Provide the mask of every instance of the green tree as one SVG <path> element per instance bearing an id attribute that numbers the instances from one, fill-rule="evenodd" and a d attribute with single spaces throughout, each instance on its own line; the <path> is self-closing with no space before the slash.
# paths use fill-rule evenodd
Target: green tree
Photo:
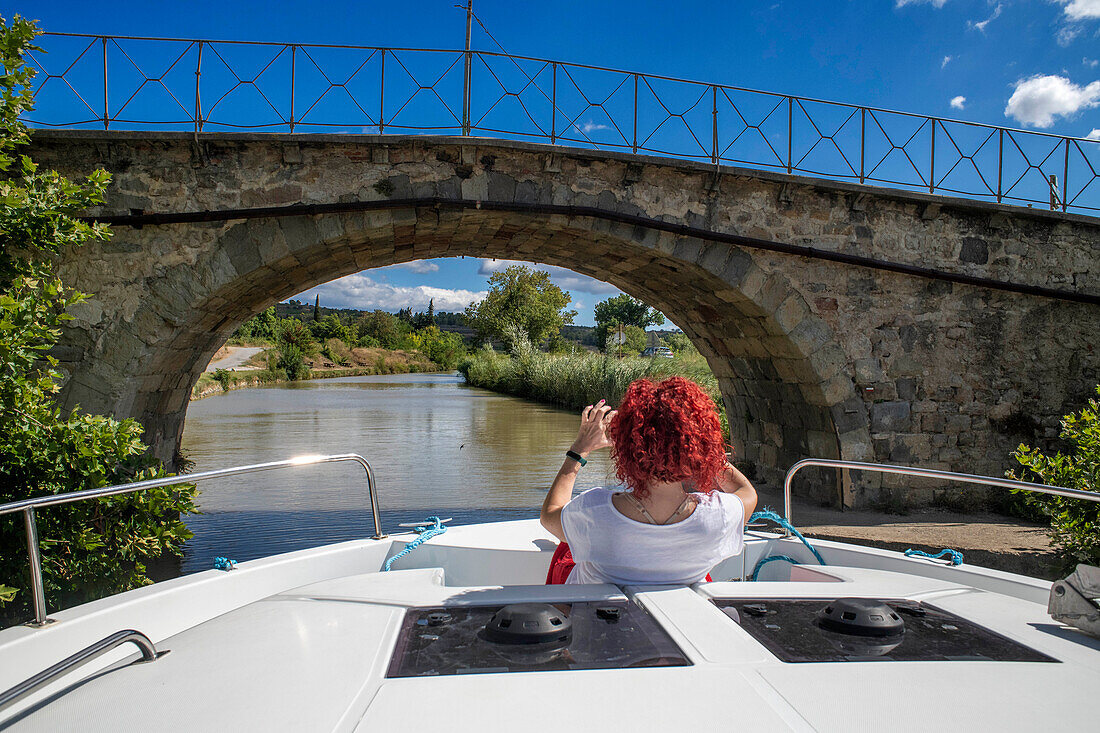
<path id="1" fill-rule="evenodd" d="M 364 315 L 358 322 L 361 341 L 365 337 L 374 341 L 383 348 L 390 349 L 397 349 L 402 348 L 412 327 L 403 320 L 391 313 L 381 310 L 376 310 Z M 376 344 L 368 342 L 363 345 L 371 346 Z"/>
<path id="2" fill-rule="evenodd" d="M 693 354 L 698 352 L 691 340 L 684 333 L 673 333 L 666 335 L 663 339 L 664 343 L 677 355 L 684 354 Z"/>
<path id="3" fill-rule="evenodd" d="M 277 362 L 277 368 L 284 370 L 289 380 L 295 380 L 309 378 L 309 369 L 305 364 L 305 358 L 317 351 L 317 345 L 310 330 L 302 322 L 295 318 L 279 320 L 276 336 L 276 344 L 279 351 L 279 358 Z"/>
<path id="4" fill-rule="evenodd" d="M 507 341 L 508 325 L 514 325 L 533 343 L 538 344 L 551 335 L 559 332 L 562 326 L 571 323 L 576 314 L 576 310 L 566 310 L 571 301 L 570 295 L 551 282 L 549 274 L 524 265 L 511 265 L 505 271 L 494 273 L 489 280 L 489 293 L 480 303 L 470 305 L 466 310 L 466 321 L 482 340 L 497 338 Z"/>
<path id="5" fill-rule="evenodd" d="M 278 321 L 274 306 L 266 309 L 244 323 L 234 335 L 234 338 L 244 340 L 275 340 Z"/>
<path id="6" fill-rule="evenodd" d="M 38 29 L 18 16 L 9 24 L 0 17 L 0 195 L 0 503 L 164 475 L 142 441 L 142 427 L 135 421 L 84 414 L 78 408 L 64 414 L 54 400 L 62 377 L 48 351 L 56 345 L 69 309 L 87 296 L 64 286 L 52 269 L 51 260 L 65 249 L 111 236 L 106 226 L 85 223 L 77 217 L 83 210 L 102 202 L 109 175 L 97 170 L 82 182 L 72 182 L 51 171 L 40 171 L 27 156 L 14 157 L 15 147 L 28 141 L 28 132 L 18 120 L 21 113 L 33 108 L 29 88 L 34 72 L 24 64 L 23 55 L 31 48 Z M 38 512 L 39 544 L 47 603 L 54 608 L 147 584 L 146 563 L 165 554 L 181 554 L 183 542 L 191 536 L 179 515 L 194 510 L 194 486 L 182 486 L 54 507 Z M 9 622 L 27 616 L 30 599 L 23 525 L 9 516 L 0 518 L 0 604 L 7 602 L 0 619 Z"/>
<path id="7" fill-rule="evenodd" d="M 1019 475 L 1010 472 L 1012 478 L 1085 491 L 1100 491 L 1100 400 L 1090 399 L 1080 411 L 1063 417 L 1060 438 L 1073 449 L 1065 454 L 1058 452 L 1048 456 L 1036 449 L 1020 444 L 1013 456 L 1023 468 Z M 1050 518 L 1050 536 L 1052 545 L 1067 572 L 1079 563 L 1100 566 L 1100 503 L 1065 497 L 1052 496 L 1020 491 L 1025 502 Z M 1100 385 L 1095 391 L 1100 398 Z"/>
<path id="8" fill-rule="evenodd" d="M 643 330 L 651 325 L 661 325 L 665 322 L 663 315 L 643 302 L 626 294 L 621 294 L 612 298 L 602 301 L 595 306 L 594 317 L 597 325 L 596 334 L 596 344 L 605 345 L 609 334 L 619 324 L 626 326 L 635 326 Z"/>

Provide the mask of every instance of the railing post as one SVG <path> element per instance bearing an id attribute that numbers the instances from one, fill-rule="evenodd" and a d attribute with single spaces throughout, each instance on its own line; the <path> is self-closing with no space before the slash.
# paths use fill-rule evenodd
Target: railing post
<path id="1" fill-rule="evenodd" d="M 385 78 L 385 67 L 386 49 L 382 49 L 381 67 L 380 76 L 380 95 L 379 118 L 379 135 L 384 134 L 384 100 Z"/>
<path id="2" fill-rule="evenodd" d="M 29 559 L 32 596 L 35 618 L 33 625 L 38 626 L 43 626 L 48 622 L 44 593 L 43 580 L 39 549 L 39 543 L 34 508 L 29 507 L 23 510 Z"/>
<path id="3" fill-rule="evenodd" d="M 1003 158 L 1003 147 L 1004 130 L 1002 127 L 999 131 L 998 173 L 997 178 L 997 202 L 1001 204 L 1003 195 L 1002 190 Z"/>
<path id="4" fill-rule="evenodd" d="M 635 72 L 634 77 L 633 122 L 632 152 L 637 153 L 638 112 L 638 84 L 639 76 Z"/>
<path id="5" fill-rule="evenodd" d="M 202 131 L 202 113 L 200 87 L 202 54 L 204 43 L 201 39 L 198 43 L 198 50 L 195 74 L 196 78 L 195 85 L 195 100 L 194 123 L 194 129 L 196 134 Z"/>
<path id="6" fill-rule="evenodd" d="M 103 122 L 105 130 L 109 129 L 109 110 L 108 87 L 107 45 L 108 41 L 107 37 L 102 37 L 102 56 L 103 78 Z"/>
<path id="7" fill-rule="evenodd" d="M 556 90 L 557 68 L 557 63 L 552 61 L 552 112 L 551 135 L 551 144 L 556 144 Z"/>
<path id="8" fill-rule="evenodd" d="M 465 59 L 463 101 L 462 135 L 470 136 L 471 128 L 470 120 L 471 114 L 471 83 L 472 67 L 471 44 L 472 20 L 473 15 L 472 6 L 472 0 L 468 0 L 467 7 L 467 17 L 465 47 L 464 55 Z"/>
<path id="9" fill-rule="evenodd" d="M 934 186 L 935 180 L 934 176 L 935 152 L 936 128 L 936 120 L 931 118 L 932 123 L 931 140 L 929 190 L 930 194 L 934 192 Z"/>
<path id="10" fill-rule="evenodd" d="M 295 115 L 295 100 L 296 78 L 296 45 L 292 44 L 291 49 L 290 91 L 290 104 L 289 127 L 290 134 L 294 132 L 295 122 L 294 113 Z"/>
<path id="11" fill-rule="evenodd" d="M 865 143 L 866 127 L 865 123 L 866 117 L 866 107 L 861 107 L 861 123 L 860 146 L 860 182 L 861 184 L 865 182 Z"/>
<path id="12" fill-rule="evenodd" d="M 1058 183 L 1056 174 L 1049 174 L 1048 179 L 1049 209 L 1053 211 L 1057 209 L 1058 203 Z"/>
<path id="13" fill-rule="evenodd" d="M 716 168 L 718 167 L 718 121 L 717 98 L 717 87 L 715 84 L 712 89 L 712 161 Z"/>
<path id="14" fill-rule="evenodd" d="M 788 103 L 788 140 L 787 163 L 786 167 L 788 175 L 792 173 L 793 149 L 793 97 L 787 97 Z"/>
<path id="15" fill-rule="evenodd" d="M 1065 140 L 1065 154 L 1062 197 L 1062 211 L 1065 212 L 1068 204 L 1067 202 L 1068 192 L 1068 176 L 1069 148 L 1070 140 L 1067 136 Z"/>

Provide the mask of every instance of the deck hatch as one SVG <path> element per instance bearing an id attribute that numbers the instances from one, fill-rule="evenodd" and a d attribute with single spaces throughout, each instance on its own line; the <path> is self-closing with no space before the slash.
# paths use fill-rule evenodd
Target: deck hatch
<path id="1" fill-rule="evenodd" d="M 672 639 L 643 608 L 625 601 L 552 603 L 567 620 L 572 629 L 567 641 L 557 640 L 544 643 L 510 644 L 494 642 L 484 628 L 504 606 L 455 606 L 410 609 L 406 614 L 386 676 L 390 678 L 465 674 L 668 666 L 690 666 L 690 661 Z"/>
<path id="2" fill-rule="evenodd" d="M 782 662 L 906 661 L 939 661 L 1059 662 L 1057 660 L 956 615 L 926 603 L 904 600 L 876 600 L 892 609 L 904 622 L 904 631 L 885 635 L 862 635 L 838 632 L 820 625 L 820 612 L 844 599 L 719 599 L 711 601 Z"/>

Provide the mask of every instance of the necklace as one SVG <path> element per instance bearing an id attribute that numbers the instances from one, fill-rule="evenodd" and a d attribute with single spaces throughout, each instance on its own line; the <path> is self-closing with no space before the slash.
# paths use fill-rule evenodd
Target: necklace
<path id="1" fill-rule="evenodd" d="M 639 499 L 631 492 L 624 492 L 623 494 L 635 507 L 650 524 L 657 525 L 666 525 L 685 511 L 689 505 L 693 503 L 693 499 L 689 494 L 676 510 L 663 522 L 657 522 L 650 514 Z"/>

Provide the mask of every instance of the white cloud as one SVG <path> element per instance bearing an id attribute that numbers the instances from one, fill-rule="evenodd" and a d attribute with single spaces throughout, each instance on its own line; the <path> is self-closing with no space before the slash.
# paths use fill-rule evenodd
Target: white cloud
<path id="1" fill-rule="evenodd" d="M 358 273 L 338 279 L 297 295 L 297 299 L 308 301 L 319 295 L 321 304 L 327 307 L 396 311 L 402 308 L 411 308 L 415 311 L 425 310 L 431 300 L 436 311 L 462 311 L 468 304 L 485 299 L 486 291 L 477 292 L 460 289 L 448 289 L 426 286 L 396 286 L 375 280 L 364 273 Z"/>
<path id="2" fill-rule="evenodd" d="M 986 20 L 977 22 L 968 21 L 968 27 L 984 33 L 988 24 L 1000 16 L 1003 9 L 1002 4 L 998 3 L 990 16 Z"/>
<path id="3" fill-rule="evenodd" d="M 937 8 L 941 8 L 946 4 L 947 0 L 896 0 L 895 7 L 899 8 L 913 4 L 930 4 Z"/>
<path id="4" fill-rule="evenodd" d="M 1065 77 L 1050 75 L 1038 75 L 1025 79 L 1019 80 L 1005 108 L 1005 115 L 1015 119 L 1022 124 L 1045 128 L 1053 125 L 1055 117 L 1071 115 L 1081 110 L 1100 106 L 1100 81 L 1094 81 L 1085 86 L 1078 86 Z"/>
<path id="5" fill-rule="evenodd" d="M 611 129 L 608 125 L 597 123 L 591 120 L 587 120 L 580 128 L 583 133 L 587 134 L 594 131 Z"/>
<path id="6" fill-rule="evenodd" d="M 423 260 L 404 263 L 395 266 L 406 269 L 418 274 L 425 274 L 439 271 L 439 265 L 433 262 Z"/>
<path id="7" fill-rule="evenodd" d="M 562 289 L 571 293 L 580 292 L 595 296 L 610 296 L 618 295 L 621 291 L 617 288 L 605 282 L 559 267 L 520 261 L 482 259 L 478 274 L 487 277 L 508 267 L 516 264 L 528 266 L 549 273 L 552 282 Z"/>
<path id="8" fill-rule="evenodd" d="M 1100 140 L 1100 128 L 1090 130 L 1092 131 L 1086 135 L 1085 138 L 1091 140 Z"/>
<path id="9" fill-rule="evenodd" d="M 1067 47 L 1085 30 L 1081 27 L 1072 25 L 1061 28 L 1056 35 L 1056 40 L 1059 46 L 1063 47 Z"/>
<path id="10" fill-rule="evenodd" d="M 1100 19 L 1100 0 L 1056 0 L 1064 6 L 1064 14 L 1069 20 L 1076 21 L 1095 19 Z"/>
<path id="11" fill-rule="evenodd" d="M 965 108 L 966 99 L 964 96 L 957 96 L 952 98 L 950 102 L 950 106 L 955 109 L 962 110 Z"/>
<path id="12" fill-rule="evenodd" d="M 1086 66 L 1090 68 L 1095 68 L 1100 64 L 1100 60 L 1094 59 L 1090 59 L 1086 57 L 1082 59 L 1082 63 Z"/>
<path id="13" fill-rule="evenodd" d="M 954 57 L 950 55 L 945 55 L 941 63 L 941 69 L 945 68 L 954 58 Z"/>

